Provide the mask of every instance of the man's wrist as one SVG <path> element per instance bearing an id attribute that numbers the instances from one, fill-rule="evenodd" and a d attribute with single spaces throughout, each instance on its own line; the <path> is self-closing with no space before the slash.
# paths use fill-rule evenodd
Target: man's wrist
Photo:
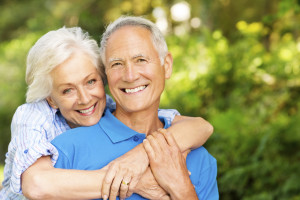
<path id="1" fill-rule="evenodd" d="M 138 146 L 139 150 L 138 148 L 139 152 L 140 154 L 141 152 L 141 154 L 144 159 L 144 161 L 147 165 L 148 167 L 149 165 L 149 159 L 147 154 L 144 148 L 144 145 L 143 144 L 139 144 Z"/>
<path id="2" fill-rule="evenodd" d="M 190 180 L 188 180 L 182 187 L 170 190 L 169 192 L 172 200 L 178 200 L 185 199 L 194 200 L 198 200 L 197 194 L 194 186 Z"/>

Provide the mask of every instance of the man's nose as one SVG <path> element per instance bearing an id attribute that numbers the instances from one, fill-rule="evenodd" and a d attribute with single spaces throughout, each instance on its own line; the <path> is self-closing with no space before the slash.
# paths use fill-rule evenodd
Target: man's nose
<path id="1" fill-rule="evenodd" d="M 138 79 L 139 77 L 139 73 L 137 67 L 136 67 L 132 64 L 131 63 L 127 63 L 124 70 L 123 76 L 123 80 L 128 82 L 132 82 Z"/>

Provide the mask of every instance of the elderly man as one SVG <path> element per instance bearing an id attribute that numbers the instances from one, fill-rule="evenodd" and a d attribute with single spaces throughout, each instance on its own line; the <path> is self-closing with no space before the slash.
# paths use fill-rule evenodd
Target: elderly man
<path id="1" fill-rule="evenodd" d="M 153 23 L 140 17 L 121 17 L 110 25 L 103 35 L 101 43 L 101 52 L 110 91 L 116 102 L 116 110 L 112 113 L 107 109 L 98 124 L 90 127 L 82 127 L 70 130 L 51 141 L 59 151 L 59 157 L 55 167 L 71 169 L 97 169 L 104 166 L 114 159 L 118 157 L 144 141 L 144 146 L 149 158 L 151 170 L 158 184 L 166 191 L 169 199 L 218 199 L 218 191 L 216 179 L 217 171 L 216 160 L 202 147 L 191 151 L 185 160 L 172 136 L 164 130 L 159 131 L 150 136 L 149 134 L 161 128 L 166 128 L 171 125 L 167 120 L 158 117 L 158 109 L 161 95 L 164 89 L 165 80 L 171 77 L 173 60 L 171 55 L 168 51 L 166 43 L 161 33 Z M 145 199 L 138 194 L 138 188 L 131 188 L 134 193 L 129 199 Z M 131 177 L 124 177 L 121 187 L 130 187 Z M 102 198 L 106 199 L 108 195 L 104 193 Z M 102 154 L 98 152 L 107 152 Z"/>

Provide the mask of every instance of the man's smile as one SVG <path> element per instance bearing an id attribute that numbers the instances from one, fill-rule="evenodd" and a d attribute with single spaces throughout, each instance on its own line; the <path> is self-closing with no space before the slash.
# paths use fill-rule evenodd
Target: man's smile
<path id="1" fill-rule="evenodd" d="M 135 88 L 130 88 L 132 89 L 126 88 L 122 89 L 122 91 L 128 94 L 136 93 L 144 90 L 148 85 L 141 85 L 143 86 L 139 86 Z"/>

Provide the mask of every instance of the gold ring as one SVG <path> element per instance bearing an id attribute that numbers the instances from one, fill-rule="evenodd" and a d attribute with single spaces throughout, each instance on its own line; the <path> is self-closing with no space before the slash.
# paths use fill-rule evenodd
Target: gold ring
<path id="1" fill-rule="evenodd" d="M 122 184 L 125 185 L 129 185 L 129 182 L 124 182 L 126 181 L 122 180 Z"/>

